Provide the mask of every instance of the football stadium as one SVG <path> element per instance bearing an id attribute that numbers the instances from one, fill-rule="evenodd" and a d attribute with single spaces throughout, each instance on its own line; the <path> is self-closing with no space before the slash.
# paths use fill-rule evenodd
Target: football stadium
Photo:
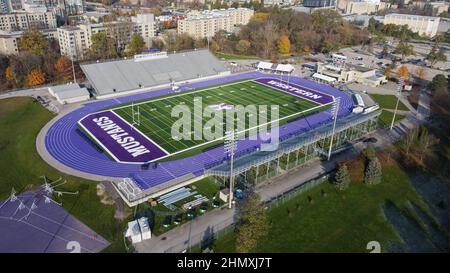
<path id="1" fill-rule="evenodd" d="M 55 118 L 44 129 L 45 152 L 54 159 L 49 163 L 60 170 L 83 177 L 100 181 L 112 181 L 120 195 L 128 205 L 133 206 L 208 177 L 227 187 L 231 175 L 241 188 L 262 183 L 287 170 L 307 163 L 315 159 L 324 159 L 347 148 L 352 142 L 375 130 L 380 113 L 376 107 L 367 107 L 362 111 L 354 111 L 355 106 L 351 94 L 328 85 L 294 76 L 289 72 L 277 71 L 275 63 L 272 72 L 253 70 L 232 75 L 227 67 L 206 49 L 171 54 L 163 53 L 140 55 L 132 59 L 81 65 L 96 99 Z M 225 148 L 226 137 L 210 139 L 201 136 L 205 129 L 223 132 L 230 131 L 230 128 L 237 131 L 233 173 L 230 172 L 230 157 Z M 213 127 L 210 118 L 241 106 L 247 110 L 244 116 L 233 116 L 230 123 L 224 114 Z M 183 111 L 192 117 L 183 129 L 189 128 L 180 137 L 174 136 L 173 129 Z M 267 150 L 260 148 L 270 140 L 261 137 L 276 128 L 278 132 L 276 149 Z M 250 125 L 253 117 L 259 116 L 269 108 L 271 112 L 263 123 L 259 119 L 256 125 L 248 126 L 243 130 L 237 130 L 239 121 Z M 182 111 L 174 113 L 177 106 Z M 206 117 L 203 112 L 210 112 Z"/>

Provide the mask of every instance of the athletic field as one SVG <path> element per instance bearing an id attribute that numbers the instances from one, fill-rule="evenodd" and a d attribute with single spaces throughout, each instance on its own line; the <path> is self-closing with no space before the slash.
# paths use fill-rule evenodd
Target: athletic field
<path id="1" fill-rule="evenodd" d="M 235 82 L 194 90 L 179 92 L 166 96 L 119 106 L 108 110 L 92 114 L 90 119 L 82 119 L 78 124 L 118 162 L 146 162 L 190 151 L 195 149 L 200 151 L 210 146 L 220 144 L 223 140 L 194 139 L 195 131 L 202 130 L 207 127 L 211 117 L 204 118 L 201 114 L 207 108 L 213 109 L 212 112 L 216 112 L 235 109 L 238 105 L 243 106 L 254 105 L 258 107 L 262 105 L 267 105 L 267 122 L 271 121 L 271 106 L 275 106 L 278 110 L 278 123 L 282 124 L 321 110 L 333 102 L 333 97 L 325 93 L 298 85 L 293 84 L 273 78 L 262 78 Z M 174 139 L 172 135 L 172 127 L 180 116 L 172 117 L 172 111 L 175 106 L 182 106 L 190 110 L 192 119 L 190 130 L 193 138 L 187 139 Z M 249 118 L 254 115 L 261 116 L 261 109 L 256 113 L 247 111 L 245 125 L 247 130 L 254 127 L 249 126 Z M 194 125 L 194 116 L 198 117 L 200 112 L 201 127 Z M 226 132 L 226 115 L 224 114 L 222 125 L 224 126 L 223 132 Z M 119 149 L 126 150 L 128 155 L 124 153 L 111 151 Z M 194 111 L 201 105 L 201 112 Z M 265 123 L 258 120 L 258 127 Z"/>

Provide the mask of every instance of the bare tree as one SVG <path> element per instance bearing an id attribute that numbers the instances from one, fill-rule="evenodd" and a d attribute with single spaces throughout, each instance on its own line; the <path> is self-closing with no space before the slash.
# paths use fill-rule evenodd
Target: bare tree
<path id="1" fill-rule="evenodd" d="M 273 21 L 269 20 L 265 25 L 264 27 L 260 29 L 259 34 L 259 35 L 262 39 L 263 54 L 264 56 L 262 57 L 268 58 L 272 57 L 272 56 L 275 51 L 274 47 L 275 43 L 278 39 L 277 26 Z"/>

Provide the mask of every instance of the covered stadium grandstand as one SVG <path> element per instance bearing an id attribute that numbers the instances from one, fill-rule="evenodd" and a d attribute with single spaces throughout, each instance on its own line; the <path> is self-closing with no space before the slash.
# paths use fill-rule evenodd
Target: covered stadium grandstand
<path id="1" fill-rule="evenodd" d="M 196 81 L 230 74 L 230 71 L 207 49 L 197 50 L 168 54 L 165 52 L 149 53 L 137 55 L 132 59 L 128 59 L 105 62 L 86 64 L 80 65 L 83 71 L 90 83 L 97 98 L 107 98 L 136 92 L 147 91 L 151 89 L 164 87 L 174 83 L 183 83 L 187 81 Z"/>

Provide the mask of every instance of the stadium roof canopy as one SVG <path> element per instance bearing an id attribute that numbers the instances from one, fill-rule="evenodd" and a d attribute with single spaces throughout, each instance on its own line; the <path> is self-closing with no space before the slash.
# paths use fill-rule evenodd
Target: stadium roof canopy
<path id="1" fill-rule="evenodd" d="M 208 77 L 222 74 L 229 73 L 228 69 L 214 56 L 207 49 L 199 50 L 169 54 L 165 55 L 160 52 L 153 59 L 150 52 L 147 57 L 139 54 L 139 58 L 113 61 L 101 63 L 83 64 L 81 67 L 98 96 L 112 96 L 116 93 L 127 91 L 135 91 L 144 88 L 148 88 L 166 85 L 175 82 L 179 82 Z"/>
<path id="2" fill-rule="evenodd" d="M 291 73 L 294 69 L 294 67 L 292 65 L 288 64 L 276 64 L 268 62 L 261 61 L 257 64 L 257 68 L 261 70 L 269 70 L 273 72 L 278 72 Z"/>
<path id="3" fill-rule="evenodd" d="M 327 82 L 335 82 L 336 80 L 335 78 L 331 77 L 318 73 L 314 73 L 312 77 L 315 78 L 326 81 Z"/>

